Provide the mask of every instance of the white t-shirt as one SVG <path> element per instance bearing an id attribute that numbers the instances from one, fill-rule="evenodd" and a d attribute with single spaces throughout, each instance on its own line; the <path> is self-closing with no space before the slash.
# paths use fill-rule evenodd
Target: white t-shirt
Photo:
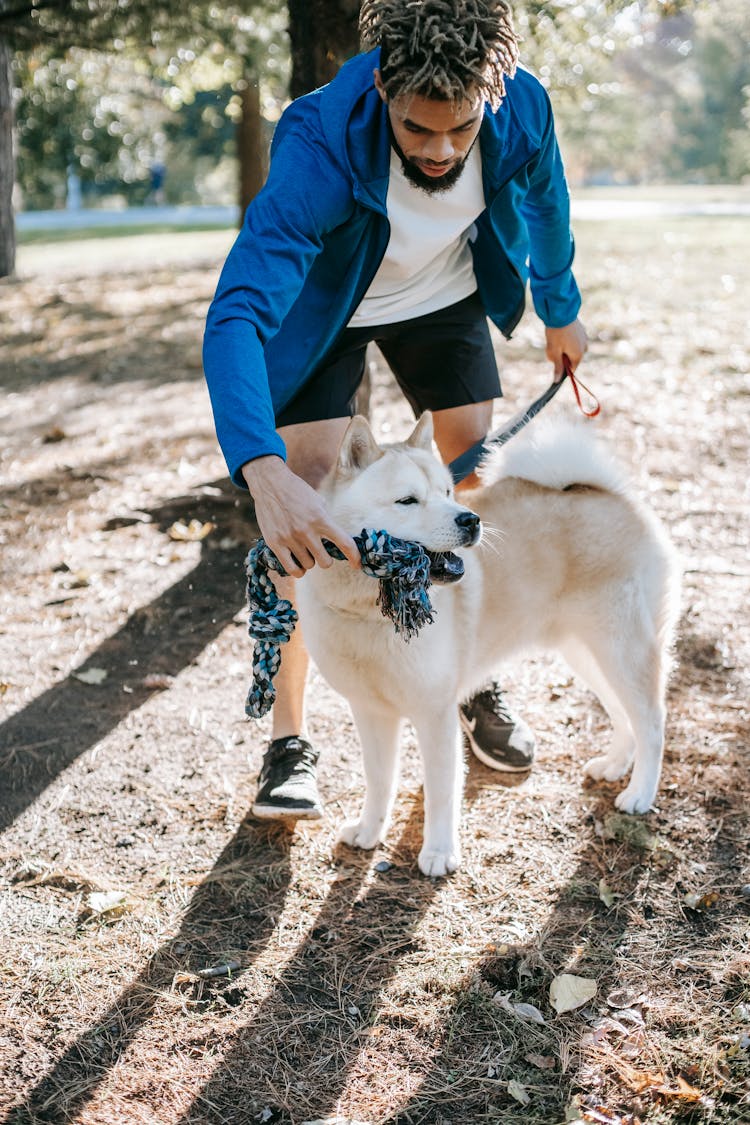
<path id="1" fill-rule="evenodd" d="M 411 183 L 404 174 L 401 159 L 395 151 L 391 151 L 387 209 L 391 230 L 388 246 L 378 270 L 363 299 L 349 321 L 349 328 L 403 321 L 445 308 L 475 292 L 477 287 L 469 242 L 472 224 L 485 208 L 479 142 L 472 148 L 463 171 L 455 185 L 447 191 L 430 194 Z"/>

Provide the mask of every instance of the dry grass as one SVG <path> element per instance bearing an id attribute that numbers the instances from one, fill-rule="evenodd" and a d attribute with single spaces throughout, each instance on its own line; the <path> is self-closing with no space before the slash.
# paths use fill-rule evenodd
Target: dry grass
<path id="1" fill-rule="evenodd" d="M 540 737 L 539 763 L 529 778 L 513 786 L 473 763 L 467 778 L 461 873 L 432 883 L 416 871 L 421 816 L 418 760 L 411 735 L 404 748 L 404 786 L 387 844 L 372 857 L 335 846 L 336 827 L 362 797 L 359 761 L 349 713 L 316 676 L 311 689 L 311 724 L 324 755 L 325 819 L 289 834 L 246 817 L 267 728 L 241 720 L 249 656 L 242 611 L 241 556 L 253 529 L 223 477 L 198 366 L 200 321 L 215 280 L 218 255 L 201 235 L 200 254 L 146 273 L 114 263 L 89 277 L 74 266 L 0 287 L 5 374 L 1 500 L 5 522 L 2 661 L 3 858 L 0 1119 L 13 1125 L 52 1122 L 206 1125 L 276 1122 L 293 1125 L 328 1117 L 391 1125 L 553 1124 L 575 1115 L 600 1125 L 737 1123 L 750 1119 L 750 991 L 748 825 L 748 543 L 746 526 L 750 357 L 745 294 L 750 290 L 750 232 L 740 220 L 684 220 L 580 226 L 579 268 L 593 340 L 585 377 L 604 401 L 606 434 L 674 535 L 686 561 L 684 608 L 670 698 L 669 745 L 658 809 L 635 821 L 612 814 L 616 786 L 581 784 L 580 764 L 608 734 L 603 712 L 555 660 L 543 656 L 508 669 L 508 684 Z M 530 316 L 509 347 L 500 345 L 509 413 L 547 384 L 540 332 Z M 598 994 L 586 1007 L 558 1017 L 549 1004 L 549 984 L 562 971 L 596 979 Z M 409 423 L 403 405 L 378 365 L 373 414 L 381 432 L 399 435 Z M 216 523 L 203 541 L 176 543 L 165 534 L 176 519 Z M 119 910 L 97 915 L 88 896 L 99 891 L 125 892 Z M 108 673 L 99 686 L 81 683 L 74 673 L 94 666 Z M 201 977 L 201 968 L 237 962 L 227 976 Z M 516 1004 L 535 1005 L 545 1022 L 520 1018 Z"/>

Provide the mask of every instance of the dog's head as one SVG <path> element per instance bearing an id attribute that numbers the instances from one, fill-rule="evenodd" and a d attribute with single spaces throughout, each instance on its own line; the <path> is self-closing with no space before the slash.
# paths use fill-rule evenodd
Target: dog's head
<path id="1" fill-rule="evenodd" d="M 433 427 L 431 413 L 425 412 L 406 442 L 385 446 L 379 446 L 365 418 L 358 416 L 352 419 L 341 444 L 335 466 L 325 485 L 329 506 L 337 519 L 351 534 L 357 534 L 365 527 L 385 530 L 394 536 L 421 544 L 432 556 L 477 544 L 481 535 L 481 524 L 477 514 L 455 501 L 451 473 L 435 456 L 432 449 Z M 433 567 L 433 579 L 448 581 L 461 575 L 451 575 L 449 566 L 440 574 L 440 564 L 437 560 Z"/>

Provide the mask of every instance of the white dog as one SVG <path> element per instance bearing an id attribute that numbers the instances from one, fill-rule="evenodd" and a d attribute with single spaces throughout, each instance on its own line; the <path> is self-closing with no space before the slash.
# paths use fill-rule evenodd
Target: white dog
<path id="1" fill-rule="evenodd" d="M 483 547 L 466 553 L 464 578 L 455 584 L 430 587 L 436 619 L 407 644 L 376 606 L 378 582 L 345 566 L 315 567 L 297 584 L 300 615 L 306 643 L 321 673 L 350 703 L 363 748 L 366 794 L 360 818 L 342 827 L 342 841 L 369 850 L 384 838 L 396 792 L 399 731 L 404 717 L 414 724 L 424 765 L 424 839 L 418 862 L 423 873 L 437 877 L 455 870 L 460 863 L 459 825 L 463 772 L 458 704 L 481 686 L 511 652 L 534 644 L 558 650 L 596 693 L 613 721 L 613 741 L 607 752 L 590 760 L 584 769 L 592 778 L 620 779 L 633 767 L 629 783 L 615 801 L 627 813 L 646 813 L 654 800 L 660 777 L 665 713 L 664 699 L 672 631 L 676 620 L 679 579 L 673 549 L 656 519 L 626 492 L 625 480 L 581 424 L 536 425 L 491 456 L 482 471 L 483 487 L 464 494 L 471 508 L 455 501 L 450 473 L 432 453 L 432 419 L 425 413 L 407 442 L 380 448 L 364 418 L 353 418 L 342 443 L 336 465 L 321 490 L 335 519 L 351 533 L 380 528 L 435 552 L 454 551 L 479 541 L 480 522 L 503 533 L 500 549 Z"/>

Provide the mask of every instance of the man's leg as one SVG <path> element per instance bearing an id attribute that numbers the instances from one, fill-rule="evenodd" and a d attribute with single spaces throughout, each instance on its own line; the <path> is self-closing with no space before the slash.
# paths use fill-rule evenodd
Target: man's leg
<path id="1" fill-rule="evenodd" d="M 281 647 L 281 663 L 274 682 L 276 697 L 272 714 L 272 738 L 265 755 L 253 811 L 256 816 L 268 818 L 311 819 L 322 815 L 315 778 L 315 769 L 318 755 L 308 740 L 304 704 L 305 685 L 309 661 L 300 630 L 296 629 L 288 642 Z M 285 443 L 289 468 L 316 489 L 331 467 L 350 419 L 346 417 L 279 427 L 279 433 Z M 272 576 L 278 595 L 294 603 L 295 579 Z"/>
<path id="2" fill-rule="evenodd" d="M 436 444 L 444 464 L 449 464 L 477 442 L 487 435 L 491 427 L 493 404 L 493 400 L 433 411 L 434 433 Z M 480 482 L 473 472 L 457 486 L 456 491 L 474 487 Z"/>
<path id="3" fill-rule="evenodd" d="M 494 681 L 460 706 L 459 712 L 461 723 L 471 750 L 482 762 L 492 768 L 512 772 L 522 772 L 530 769 L 535 753 L 535 736 L 526 722 L 512 711 L 498 684 Z M 487 401 L 434 411 L 435 440 L 444 463 L 448 464 L 490 431 L 493 401 Z M 473 487 L 479 483 L 475 474 L 471 474 L 456 489 Z"/>

